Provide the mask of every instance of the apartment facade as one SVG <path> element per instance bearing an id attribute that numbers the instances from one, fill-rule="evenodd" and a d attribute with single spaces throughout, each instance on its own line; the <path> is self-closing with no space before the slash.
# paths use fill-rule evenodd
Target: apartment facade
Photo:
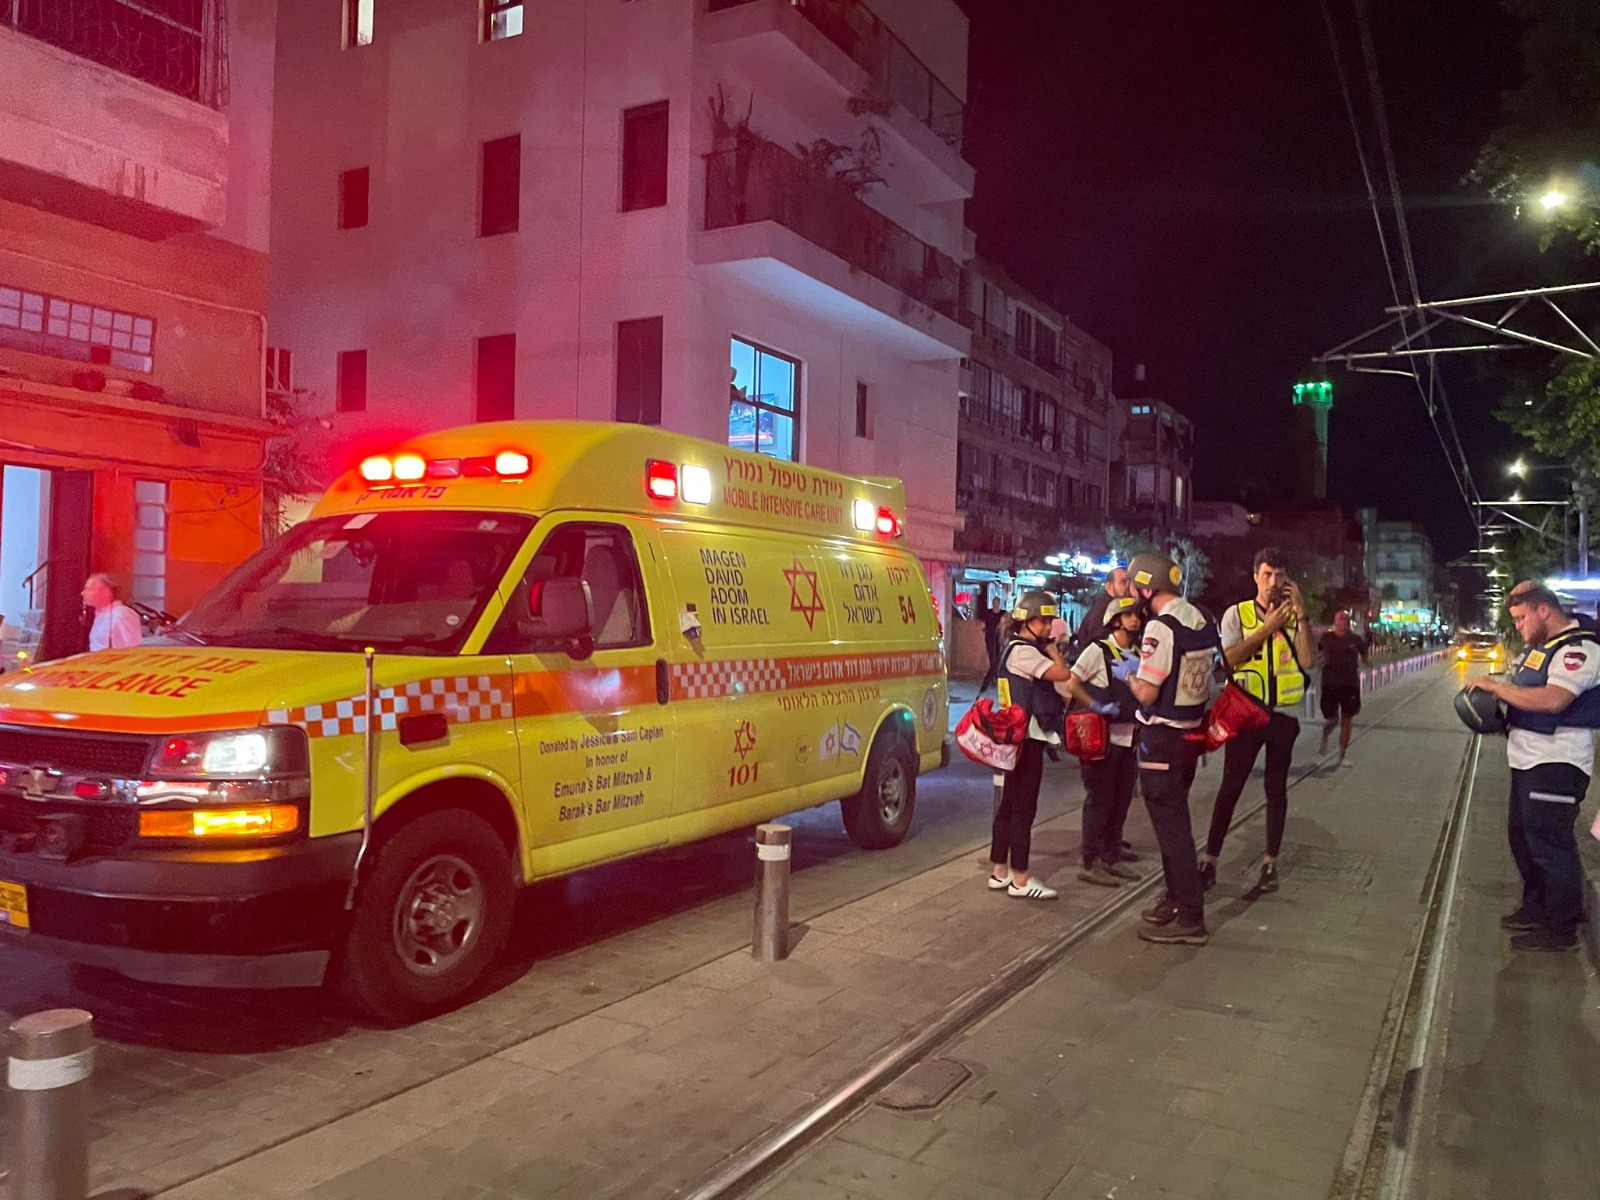
<path id="1" fill-rule="evenodd" d="M 1112 436 L 1112 352 L 1013 282 L 997 265 L 974 262 L 963 282 L 963 320 L 972 333 L 972 353 L 962 364 L 957 494 L 965 523 L 957 542 L 969 572 L 978 573 L 1042 567 L 1046 556 L 1085 551 L 1101 554 L 1108 514 Z"/>
<path id="2" fill-rule="evenodd" d="M 529 0 L 310 0 L 280 13 L 274 156 L 272 327 L 279 360 L 292 364 L 292 382 L 332 424 L 340 462 L 413 432 L 480 420 L 562 418 L 637 421 L 832 470 L 903 477 L 908 493 L 907 535 L 944 603 L 954 560 L 957 378 L 971 336 L 958 320 L 960 270 L 971 246 L 963 215 L 974 177 L 959 148 L 966 79 L 966 22 L 951 0 Z"/>
<path id="3" fill-rule="evenodd" d="M 0 647 L 9 666 L 21 652 L 48 657 L 75 651 L 84 644 L 79 591 L 90 571 L 111 572 L 135 601 L 179 612 L 259 544 L 263 454 L 272 427 L 264 420 L 262 373 L 266 301 L 267 186 L 274 8 L 272 0 L 233 0 L 225 16 L 221 4 L 18 4 L 0 31 L 0 274 Z"/>
<path id="4" fill-rule="evenodd" d="M 1432 541 L 1417 523 L 1380 520 L 1375 509 L 1362 509 L 1359 514 L 1365 535 L 1367 577 L 1377 595 L 1380 622 L 1391 627 L 1433 626 L 1438 618 Z"/>
<path id="5" fill-rule="evenodd" d="M 1193 497 L 1194 434 L 1191 421 L 1170 404 L 1148 397 L 1135 399 L 1119 399 L 1123 424 L 1118 444 L 1120 457 L 1113 470 L 1116 519 L 1120 522 L 1148 534 L 1158 543 L 1191 532 Z"/>

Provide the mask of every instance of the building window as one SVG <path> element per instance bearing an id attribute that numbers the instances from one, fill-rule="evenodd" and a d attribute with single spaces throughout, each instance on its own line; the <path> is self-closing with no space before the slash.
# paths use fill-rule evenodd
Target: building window
<path id="1" fill-rule="evenodd" d="M 520 134 L 483 143 L 480 178 L 480 236 L 487 237 L 514 232 L 519 228 L 520 206 Z"/>
<path id="2" fill-rule="evenodd" d="M 1034 330 L 1034 319 L 1032 314 L 1026 310 L 1019 308 L 1015 315 L 1015 345 L 1016 353 L 1020 356 L 1031 357 L 1033 352 Z"/>
<path id="3" fill-rule="evenodd" d="M 663 346 L 664 320 L 661 316 L 617 322 L 615 412 L 617 421 L 649 425 L 660 425 L 663 375 Z"/>
<path id="4" fill-rule="evenodd" d="M 267 347 L 265 358 L 266 390 L 271 393 L 287 394 L 293 391 L 292 376 L 292 358 L 289 349 L 278 347 Z"/>
<path id="5" fill-rule="evenodd" d="M 338 229 L 345 230 L 367 226 L 369 219 L 370 171 L 367 166 L 341 172 L 339 180 Z"/>
<path id="6" fill-rule="evenodd" d="M 166 482 L 150 480 L 134 480 L 134 521 L 132 574 L 130 593 L 131 599 L 157 609 L 165 609 L 166 589 L 169 490 Z"/>
<path id="7" fill-rule="evenodd" d="M 858 438 L 869 439 L 873 437 L 873 427 L 869 386 L 857 381 L 855 403 L 855 434 Z"/>
<path id="8" fill-rule="evenodd" d="M 146 373 L 153 371 L 154 319 L 59 297 L 0 285 L 0 347 L 8 348 L 58 358 Z"/>
<path id="9" fill-rule="evenodd" d="M 523 31 L 523 5 L 521 0 L 483 0 L 483 40 L 488 41 L 502 40 L 520 35 Z"/>
<path id="10" fill-rule="evenodd" d="M 669 104 L 664 101 L 626 110 L 623 114 L 621 210 L 630 211 L 660 207 L 667 204 Z"/>
<path id="11" fill-rule="evenodd" d="M 513 420 L 515 415 L 516 334 L 504 334 L 478 338 L 476 348 L 476 419 L 481 422 Z"/>
<path id="12" fill-rule="evenodd" d="M 798 458 L 797 423 L 801 365 L 798 361 L 734 337 L 731 344 L 732 385 L 729 414 L 729 445 L 734 448 L 794 461 Z"/>
<path id="13" fill-rule="evenodd" d="M 345 49 L 361 46 L 370 45 L 373 39 L 374 0 L 344 0 L 343 45 Z"/>
<path id="14" fill-rule="evenodd" d="M 336 371 L 336 412 L 365 412 L 367 405 L 367 350 L 352 350 L 338 352 Z"/>

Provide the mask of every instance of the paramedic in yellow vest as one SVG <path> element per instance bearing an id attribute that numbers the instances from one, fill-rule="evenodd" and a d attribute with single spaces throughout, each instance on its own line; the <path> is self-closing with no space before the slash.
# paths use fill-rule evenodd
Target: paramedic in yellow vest
<path id="1" fill-rule="evenodd" d="M 1205 853 L 1200 858 L 1200 870 L 1206 889 L 1215 885 L 1217 864 L 1239 798 L 1264 746 L 1266 751 L 1264 784 L 1267 800 L 1267 847 L 1255 888 L 1259 894 L 1278 890 L 1277 860 L 1283 839 L 1288 805 L 1287 789 L 1293 751 L 1300 727 L 1298 720 L 1315 651 L 1312 631 L 1298 585 L 1288 577 L 1282 552 L 1272 547 L 1259 550 L 1254 561 L 1255 597 L 1230 607 L 1220 622 L 1221 641 L 1234 681 L 1272 711 L 1266 726 L 1239 736 L 1225 744 L 1223 778 L 1215 800 Z"/>

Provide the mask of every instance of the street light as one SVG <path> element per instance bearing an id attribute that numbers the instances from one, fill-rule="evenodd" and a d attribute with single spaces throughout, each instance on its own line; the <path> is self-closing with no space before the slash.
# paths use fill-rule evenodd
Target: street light
<path id="1" fill-rule="evenodd" d="M 1540 206 L 1548 213 L 1552 213 L 1566 206 L 1572 198 L 1557 186 L 1551 186 L 1539 199 Z"/>
<path id="2" fill-rule="evenodd" d="M 1528 469 L 1525 460 L 1520 457 L 1509 465 L 1508 470 L 1510 474 L 1516 477 L 1521 478 L 1525 477 Z"/>

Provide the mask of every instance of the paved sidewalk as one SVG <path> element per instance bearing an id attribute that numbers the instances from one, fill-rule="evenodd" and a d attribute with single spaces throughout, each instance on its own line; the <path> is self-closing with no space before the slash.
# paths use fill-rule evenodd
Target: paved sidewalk
<path id="1" fill-rule="evenodd" d="M 1414 1200 L 1501 1200 L 1506 1197 L 1537 1197 L 1541 1200 L 1591 1200 L 1600 1194 L 1600 1142 L 1596 1138 L 1595 1104 L 1600 1097 L 1600 982 L 1589 954 L 1533 954 L 1511 952 L 1497 918 L 1519 906 L 1522 888 L 1506 844 L 1505 825 L 1509 779 L 1502 739 L 1486 739 L 1462 866 L 1463 883 L 1455 929 L 1458 951 L 1451 973 L 1447 1024 L 1437 1094 L 1421 1098 Z M 1591 878 L 1600 877 L 1600 844 L 1587 834 L 1595 809 L 1593 788 L 1578 825 Z"/>
<path id="2" fill-rule="evenodd" d="M 1058 904 L 1031 904 L 990 893 L 982 884 L 983 851 L 973 845 L 954 860 L 805 921 L 793 958 L 774 967 L 754 963 L 743 948 L 418 1087 L 164 1193 L 172 1200 L 256 1200 L 305 1196 L 326 1200 L 527 1197 L 549 1200 L 665 1197 L 851 1076 L 874 1053 L 1024 952 L 1058 934 L 1105 900 L 1107 892 L 1072 881 L 1079 843 L 1075 812 L 1042 823 L 1036 841 L 1039 872 L 1064 885 Z M 1089 952 L 1105 955 L 1103 1004 L 1108 1025 L 1138 1026 L 1141 993 L 1155 984 L 1158 972 L 1193 957 L 1184 951 L 1149 957 L 1125 929 Z M 1225 918 L 1217 943 L 1238 942 L 1230 953 L 1249 963 L 1270 952 L 1274 936 Z M 1297 870 L 1309 880 L 1331 870 L 1313 821 L 1305 827 Z M 1378 1018 L 1351 1014 L 1342 999 L 1327 1018 L 1348 1041 L 1374 1038 Z M 1334 799 L 1388 778 L 1376 760 L 1368 774 L 1356 768 L 1327 781 Z M 1372 717 L 1399 711 L 1431 685 L 1415 679 L 1374 700 Z M 1328 996 L 1304 997 L 1295 1026 L 1320 1024 Z M 1415 766 L 1420 792 L 1429 793 L 1435 770 L 1432 752 Z M 1058 798 L 1078 772 L 1068 764 L 1049 773 Z M 1243 831 L 1234 841 L 1240 855 L 1257 851 L 1259 832 Z M 1453 770 L 1459 736 L 1441 743 L 1445 774 Z M 1370 919 L 1400 935 L 1410 922 L 1407 915 Z M 1198 789 L 1208 799 L 1221 763 L 1213 762 Z M 1152 844 L 1141 813 L 1131 835 L 1142 847 Z M 987 805 L 985 788 L 971 802 Z M 1393 974 L 1369 965 L 1361 973 Z"/>
<path id="3" fill-rule="evenodd" d="M 935 1111 L 911 1115 L 871 1106 L 763 1191 L 764 1200 L 990 1200 L 1141 1200 L 1152 1197 L 1258 1200 L 1325 1200 L 1342 1164 L 1382 1027 L 1421 924 L 1420 893 L 1468 739 L 1447 706 L 1456 679 L 1441 667 L 1413 685 L 1399 713 L 1355 744 L 1354 767 L 1307 780 L 1293 792 L 1280 893 L 1251 900 L 1243 876 L 1259 847 L 1259 820 L 1234 835 L 1208 915 L 1214 938 L 1206 948 L 1161 948 L 1135 941 L 1131 916 L 1076 951 L 1046 978 L 943 1053 L 971 1070 L 971 1078 Z M 1197 813 L 1209 812 L 1210 791 L 1197 784 Z"/>

